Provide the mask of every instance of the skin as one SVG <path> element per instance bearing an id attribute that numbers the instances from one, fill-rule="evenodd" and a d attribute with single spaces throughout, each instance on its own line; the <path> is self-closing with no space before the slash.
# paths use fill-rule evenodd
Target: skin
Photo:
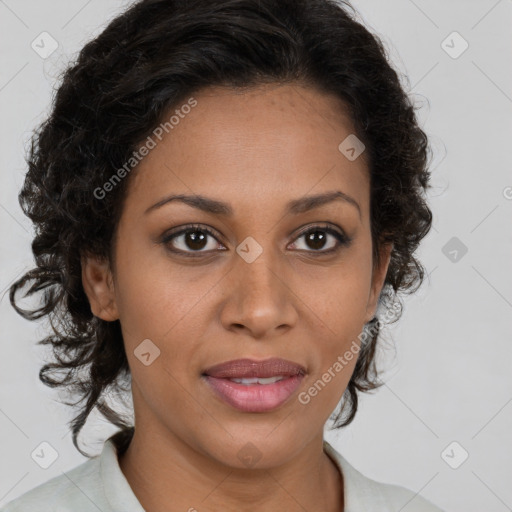
<path id="1" fill-rule="evenodd" d="M 370 187 L 365 154 L 351 162 L 337 148 L 354 129 L 338 98 L 295 84 L 262 86 L 241 92 L 219 87 L 206 89 L 193 96 L 199 104 L 147 155 L 131 175 L 115 244 L 115 266 L 89 256 L 83 260 L 83 282 L 93 314 L 107 321 L 120 320 L 131 373 L 136 430 L 127 452 L 119 460 L 121 469 L 143 507 L 150 512 L 199 511 L 343 511 L 343 480 L 339 471 L 322 447 L 324 424 L 338 403 L 355 368 L 355 357 L 306 405 L 299 402 L 298 393 L 305 391 L 345 353 L 374 314 L 389 263 L 391 246 L 383 246 L 380 266 L 373 261 L 369 203 Z M 247 357 L 259 360 L 278 356 L 304 365 L 308 375 L 289 401 L 268 413 L 240 412 L 216 397 L 200 375 L 206 368 L 228 360 Z M 231 204 L 233 217 L 207 213 L 175 200 L 146 214 L 145 210 L 170 194 L 199 194 Z M 329 191 L 341 191 L 353 198 L 360 208 L 340 199 L 300 214 L 284 214 L 286 202 Z M 309 242 L 300 229 L 327 224 L 353 239 L 333 254 L 321 254 L 339 243 L 329 233 L 323 245 Z M 169 230 L 192 223 L 212 228 L 216 237 L 208 236 L 202 246 L 181 235 L 164 244 L 160 241 Z M 250 235 L 264 250 L 252 264 L 241 258 L 235 249 Z M 151 339 L 161 354 L 147 367 L 133 353 L 144 339 Z M 250 468 L 237 455 L 250 441 L 262 458 Z M 171 253 L 172 246 L 186 255 Z M 198 258 L 186 257 L 201 252 Z"/>

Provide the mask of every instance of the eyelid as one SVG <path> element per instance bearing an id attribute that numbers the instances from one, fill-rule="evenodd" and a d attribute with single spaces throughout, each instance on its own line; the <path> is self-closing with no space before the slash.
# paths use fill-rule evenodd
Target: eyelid
<path id="1" fill-rule="evenodd" d="M 339 251 L 342 247 L 350 245 L 353 239 L 346 234 L 344 230 L 328 222 L 318 222 L 316 223 L 309 223 L 302 228 L 299 228 L 299 232 L 294 237 L 291 243 L 295 243 L 301 237 L 316 230 L 324 231 L 334 236 L 337 240 L 337 247 L 327 250 L 299 250 L 299 252 L 304 252 L 316 255 L 325 255 Z M 161 238 L 161 243 L 167 245 L 175 238 L 179 236 L 195 230 L 206 233 L 216 240 L 219 244 L 224 245 L 219 239 L 221 236 L 216 234 L 216 230 L 206 225 L 200 224 L 189 224 L 167 231 Z M 169 249 L 172 253 L 195 257 L 209 255 L 217 250 L 211 251 L 185 251 L 178 249 Z"/>
<path id="2" fill-rule="evenodd" d="M 189 232 L 193 232 L 194 230 L 206 233 L 213 238 L 220 244 L 223 244 L 219 240 L 220 236 L 216 234 L 213 228 L 200 224 L 188 224 L 165 232 L 161 239 L 161 243 L 168 247 L 173 239 Z M 211 254 L 211 251 L 185 251 L 173 248 L 168 250 L 175 254 L 185 255 L 193 257 Z"/>
<path id="3" fill-rule="evenodd" d="M 300 230 L 298 234 L 294 238 L 293 243 L 306 234 L 313 232 L 316 230 L 320 231 L 324 231 L 334 236 L 337 240 L 337 247 L 327 250 L 320 250 L 316 251 L 312 250 L 301 251 L 315 255 L 327 255 L 338 251 L 344 247 L 348 247 L 351 243 L 354 237 L 349 237 L 344 230 L 327 222 L 320 222 L 318 223 L 308 224 L 305 228 Z"/>

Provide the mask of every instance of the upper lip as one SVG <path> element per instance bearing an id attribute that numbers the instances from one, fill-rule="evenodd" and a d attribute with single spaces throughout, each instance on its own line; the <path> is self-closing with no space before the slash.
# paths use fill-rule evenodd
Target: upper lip
<path id="1" fill-rule="evenodd" d="M 245 378 L 258 377 L 265 378 L 277 376 L 286 376 L 303 375 L 307 372 L 302 365 L 291 361 L 279 358 L 273 358 L 260 361 L 249 359 L 240 359 L 224 362 L 211 367 L 204 371 L 204 374 L 216 378 Z"/>

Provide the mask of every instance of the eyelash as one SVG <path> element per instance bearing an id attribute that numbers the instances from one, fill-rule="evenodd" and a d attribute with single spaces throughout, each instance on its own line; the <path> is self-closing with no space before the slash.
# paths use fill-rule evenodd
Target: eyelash
<path id="1" fill-rule="evenodd" d="M 314 225 L 300 232 L 294 240 L 294 242 L 304 236 L 317 231 L 321 231 L 330 234 L 336 238 L 337 242 L 337 246 L 328 250 L 320 250 L 316 251 L 312 250 L 306 251 L 314 256 L 321 256 L 336 253 L 344 247 L 348 247 L 353 239 L 328 225 Z M 170 242 L 178 236 L 192 232 L 197 232 L 206 233 L 218 241 L 216 234 L 208 227 L 196 224 L 185 226 L 177 232 L 172 232 L 164 236 L 161 242 L 167 247 L 170 252 L 182 255 L 186 257 L 194 258 L 201 257 L 211 251 L 192 251 L 192 252 L 171 248 Z"/>

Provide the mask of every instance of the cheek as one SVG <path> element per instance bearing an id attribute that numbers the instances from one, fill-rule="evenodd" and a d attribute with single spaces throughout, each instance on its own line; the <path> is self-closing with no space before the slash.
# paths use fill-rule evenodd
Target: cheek
<path id="1" fill-rule="evenodd" d="M 333 335 L 343 338 L 354 334 L 354 329 L 358 330 L 363 326 L 371 288 L 371 260 L 365 252 L 354 252 L 344 261 L 334 268 L 325 273 L 318 279 L 303 278 L 304 296 L 311 302 L 316 314 L 321 318 Z"/>
<path id="2" fill-rule="evenodd" d="M 347 387 L 356 365 L 359 353 L 361 334 L 364 323 L 364 310 L 362 311 L 363 298 L 361 294 L 357 297 L 350 293 L 346 294 L 337 293 L 338 302 L 329 310 L 324 310 L 330 323 L 327 329 L 323 330 L 324 335 L 316 337 L 314 346 L 310 347 L 310 354 L 314 364 L 315 371 L 309 375 L 303 391 L 299 397 L 299 403 L 305 407 L 308 415 L 321 417 L 332 412 L 340 400 Z"/>
<path id="3" fill-rule="evenodd" d="M 322 279 L 308 284 L 308 296 L 315 314 L 321 319 L 321 328 L 317 332 L 322 334 L 318 336 L 313 350 L 317 371 L 311 375 L 303 396 L 299 401 L 313 414 L 320 414 L 326 410 L 333 410 L 339 401 L 349 382 L 354 370 L 359 353 L 361 333 L 363 329 L 371 282 L 371 259 L 364 252 L 351 258 L 341 265 L 338 272 L 333 272 L 329 279 Z"/>
<path id="4" fill-rule="evenodd" d="M 169 333 L 181 325 L 200 298 L 200 293 L 209 288 L 207 279 L 211 279 L 205 271 L 206 281 L 201 281 L 203 271 L 197 266 L 197 272 L 193 272 L 171 262 L 162 248 L 149 245 L 139 250 L 134 250 L 133 244 L 126 243 L 118 248 L 119 255 L 117 268 L 116 301 L 121 322 L 127 335 L 126 341 L 133 343 L 146 338 L 164 339 L 168 337 Z"/>

